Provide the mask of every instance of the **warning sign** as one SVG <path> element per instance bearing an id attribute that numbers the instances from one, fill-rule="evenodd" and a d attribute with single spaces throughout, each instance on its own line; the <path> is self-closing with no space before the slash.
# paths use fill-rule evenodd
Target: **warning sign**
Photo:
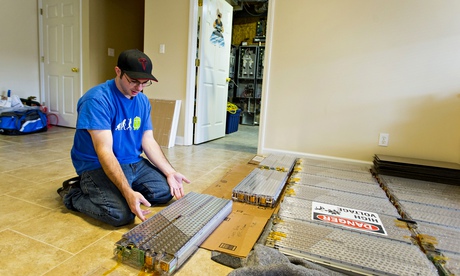
<path id="1" fill-rule="evenodd" d="M 387 234 L 382 223 L 377 213 L 370 212 L 354 209 L 322 203 L 316 202 L 312 202 L 312 219 L 321 221 L 339 226 L 367 232 L 379 234 L 383 235 L 387 235 Z"/>

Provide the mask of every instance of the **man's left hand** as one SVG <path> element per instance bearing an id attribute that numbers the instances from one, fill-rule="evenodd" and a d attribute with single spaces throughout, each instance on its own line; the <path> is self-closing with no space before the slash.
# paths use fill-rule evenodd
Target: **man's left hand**
<path id="1" fill-rule="evenodd" d="M 184 195 L 184 193 L 183 182 L 188 183 L 190 183 L 190 180 L 189 180 L 183 175 L 177 172 L 176 172 L 169 174 L 167 177 L 167 181 L 170 187 L 171 195 L 176 197 L 176 199 L 181 199 Z"/>

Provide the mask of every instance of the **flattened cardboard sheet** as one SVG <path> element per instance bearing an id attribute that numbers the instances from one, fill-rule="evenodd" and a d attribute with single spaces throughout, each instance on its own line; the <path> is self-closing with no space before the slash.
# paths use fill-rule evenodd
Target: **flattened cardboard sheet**
<path id="1" fill-rule="evenodd" d="M 180 111 L 181 101 L 179 100 L 169 100 L 153 99 L 149 99 L 152 107 L 151 113 L 151 117 L 154 133 L 154 137 L 160 146 L 169 148 L 174 146 L 177 132 L 177 129 Z"/>
<path id="2" fill-rule="evenodd" d="M 258 167 L 253 165 L 247 164 L 242 164 L 236 166 L 230 170 L 219 180 L 214 183 L 201 193 L 212 195 L 221 198 L 228 199 L 232 199 L 232 192 L 234 187 L 238 184 L 253 170 Z"/>
<path id="3" fill-rule="evenodd" d="M 245 213 L 239 213 L 234 210 L 232 212 L 220 225 L 205 241 L 201 246 L 203 248 L 224 253 L 243 258 L 247 256 L 257 241 L 263 230 L 273 210 L 267 214 L 268 218 L 262 214 L 258 215 L 252 215 Z"/>
<path id="4" fill-rule="evenodd" d="M 275 210 L 275 208 L 264 207 L 233 201 L 232 213 L 227 217 L 203 243 L 200 247 L 210 250 L 225 253 L 239 257 L 246 257 L 252 249 L 255 244 L 262 233 L 268 221 Z M 202 192 L 203 193 L 226 199 L 232 199 L 232 189 L 241 182 L 253 169 L 257 168 L 256 164 L 247 164 L 237 165 L 219 180 Z"/>

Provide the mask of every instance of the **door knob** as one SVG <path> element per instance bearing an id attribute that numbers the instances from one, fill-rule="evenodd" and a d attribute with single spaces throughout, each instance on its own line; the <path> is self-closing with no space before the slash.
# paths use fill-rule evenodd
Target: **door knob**
<path id="1" fill-rule="evenodd" d="M 71 71 L 77 73 L 75 72 L 79 72 L 79 69 L 75 67 L 71 69 Z"/>

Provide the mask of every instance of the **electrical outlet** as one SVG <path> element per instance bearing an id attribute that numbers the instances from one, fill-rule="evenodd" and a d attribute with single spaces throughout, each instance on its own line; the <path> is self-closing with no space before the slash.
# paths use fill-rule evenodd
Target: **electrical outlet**
<path id="1" fill-rule="evenodd" d="M 389 138 L 389 134 L 387 133 L 380 133 L 379 140 L 379 146 L 386 146 L 384 147 L 388 146 Z"/>

